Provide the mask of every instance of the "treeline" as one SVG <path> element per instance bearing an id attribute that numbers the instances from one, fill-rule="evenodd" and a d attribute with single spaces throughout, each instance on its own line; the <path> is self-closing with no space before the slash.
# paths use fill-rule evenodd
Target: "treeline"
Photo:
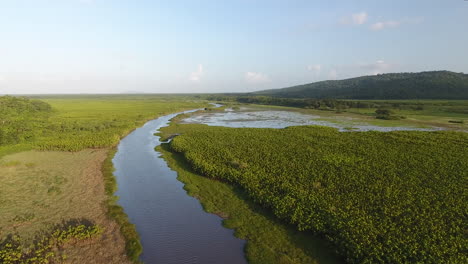
<path id="1" fill-rule="evenodd" d="M 223 95 L 211 95 L 206 97 L 207 99 L 213 101 L 235 102 L 239 103 L 254 104 L 269 105 L 293 107 L 312 109 L 342 111 L 351 108 L 363 108 L 361 109 L 374 108 L 378 109 L 381 108 L 400 109 L 409 110 L 424 110 L 424 108 L 428 103 L 412 101 L 403 102 L 401 101 L 368 101 L 348 100 L 326 99 L 298 98 L 285 98 L 266 96 L 245 96 Z"/>
<path id="2" fill-rule="evenodd" d="M 447 71 L 429 71 L 431 72 L 409 73 L 393 73 L 359 77 L 342 80 L 329 80 L 279 89 L 268 90 L 251 93 L 254 95 L 266 95 L 278 97 L 295 98 L 316 98 L 321 99 L 325 98 L 346 99 L 386 100 L 395 99 L 447 99 L 464 100 L 468 99 L 468 74 L 458 73 Z"/>
<path id="3" fill-rule="evenodd" d="M 468 177 L 468 137 L 467 133 L 445 132 L 353 132 L 341 133 L 332 128 L 320 127 L 292 127 L 278 130 L 270 129 L 212 127 L 201 125 L 174 125 L 161 129 L 165 135 L 182 133 L 171 141 L 170 146 L 172 150 L 183 154 L 196 172 L 211 178 L 226 181 L 239 186 L 245 190 L 253 200 L 273 211 L 276 216 L 293 224 L 300 230 L 308 230 L 321 234 L 334 244 L 339 252 L 351 263 L 464 263 L 468 261 L 466 232 L 468 195 L 465 189 Z"/>

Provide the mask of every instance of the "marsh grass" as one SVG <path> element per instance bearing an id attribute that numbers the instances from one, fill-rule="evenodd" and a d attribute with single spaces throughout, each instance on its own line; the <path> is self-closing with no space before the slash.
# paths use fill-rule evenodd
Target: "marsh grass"
<path id="1" fill-rule="evenodd" d="M 269 211 L 250 201 L 245 192 L 237 187 L 201 176 L 193 172 L 183 155 L 171 152 L 169 144 L 163 144 L 156 148 L 168 163 L 171 168 L 177 171 L 179 180 L 185 184 L 184 188 L 188 194 L 199 199 L 205 211 L 218 215 L 223 218 L 223 225 L 228 228 L 234 229 L 236 237 L 247 240 L 245 253 L 249 263 L 254 264 L 266 264 L 279 263 L 283 264 L 302 263 L 318 263 L 322 264 L 343 263 L 344 261 L 334 254 L 325 240 L 308 232 L 297 231 L 294 226 L 289 225 L 279 220 Z"/>

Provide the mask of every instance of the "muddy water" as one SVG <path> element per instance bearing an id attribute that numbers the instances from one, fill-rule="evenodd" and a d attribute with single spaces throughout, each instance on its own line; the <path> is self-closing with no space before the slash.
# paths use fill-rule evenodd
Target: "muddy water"
<path id="1" fill-rule="evenodd" d="M 235 238 L 233 234 L 233 230 L 222 227 L 220 217 L 204 212 L 200 204 L 195 198 L 188 196 L 183 188 L 183 184 L 176 179 L 177 174 L 169 168 L 165 162 L 153 148 L 161 144 L 158 137 L 152 135 L 160 128 L 167 125 L 170 119 L 177 114 L 172 114 L 150 121 L 130 134 L 120 142 L 117 152 L 113 160 L 118 186 L 117 194 L 120 198 L 119 203 L 129 216 L 131 222 L 136 225 L 137 230 L 140 235 L 144 251 L 140 259 L 146 263 L 158 263 L 162 264 L 173 263 L 233 263 L 237 264 L 246 263 L 243 250 L 246 241 Z"/>

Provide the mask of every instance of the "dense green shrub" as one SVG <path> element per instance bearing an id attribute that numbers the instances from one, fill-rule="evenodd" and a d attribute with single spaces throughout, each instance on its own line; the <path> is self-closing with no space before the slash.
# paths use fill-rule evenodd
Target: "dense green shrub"
<path id="1" fill-rule="evenodd" d="M 395 120 L 404 119 L 404 117 L 402 116 L 394 115 L 396 114 L 392 111 L 388 109 L 378 109 L 374 112 L 376 113 L 376 118 L 378 119 L 391 120 Z"/>
<path id="2" fill-rule="evenodd" d="M 240 186 L 257 202 L 269 208 L 279 217 L 297 226 L 299 230 L 309 230 L 322 234 L 336 245 L 337 250 L 352 263 L 466 263 L 468 240 L 465 233 L 467 220 L 468 148 L 468 137 L 467 133 L 447 132 L 349 132 L 341 133 L 332 128 L 318 127 L 292 127 L 278 130 L 270 129 L 212 127 L 201 125 L 174 125 L 163 129 L 165 134 L 183 133 L 173 139 L 170 145 L 174 151 L 181 152 L 196 171 L 211 178 L 230 182 Z"/>

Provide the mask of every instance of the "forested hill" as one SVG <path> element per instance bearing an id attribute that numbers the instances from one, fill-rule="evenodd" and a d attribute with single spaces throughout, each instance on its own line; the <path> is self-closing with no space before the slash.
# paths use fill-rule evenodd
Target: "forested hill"
<path id="1" fill-rule="evenodd" d="M 280 89 L 266 90 L 252 93 L 255 95 L 264 95 L 289 98 L 323 98 L 346 99 L 468 99 L 468 74 L 458 73 L 447 71 L 429 71 L 431 72 L 409 73 L 396 73 L 382 74 L 371 76 L 364 76 L 350 79 L 323 81 Z"/>

